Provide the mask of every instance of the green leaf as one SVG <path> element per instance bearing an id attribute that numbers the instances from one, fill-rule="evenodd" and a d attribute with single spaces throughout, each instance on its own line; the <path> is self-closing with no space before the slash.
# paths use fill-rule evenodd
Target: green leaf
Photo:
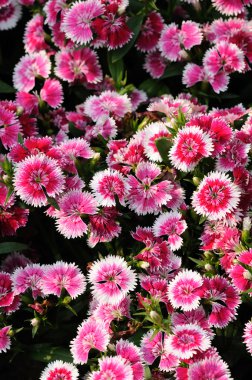
<path id="1" fill-rule="evenodd" d="M 183 69 L 183 65 L 176 63 L 171 63 L 173 64 L 169 64 L 165 70 L 164 74 L 162 75 L 160 79 L 171 78 L 171 77 L 180 76 L 182 73 Z"/>
<path id="2" fill-rule="evenodd" d="M 107 56 L 108 58 L 108 66 L 112 77 L 116 84 L 120 84 L 123 78 L 124 68 L 124 64 L 122 59 L 117 60 L 116 62 L 112 62 L 112 54 L 114 53 L 109 51 Z"/>
<path id="3" fill-rule="evenodd" d="M 205 262 L 201 260 L 196 259 L 191 257 L 188 258 L 195 263 L 200 266 L 204 266 L 205 264 Z"/>
<path id="4" fill-rule="evenodd" d="M 0 81 L 0 93 L 14 93 L 15 91 L 15 89 L 11 86 L 1 80 Z"/>
<path id="5" fill-rule="evenodd" d="M 150 79 L 148 79 L 146 80 L 140 84 L 139 88 L 147 93 L 148 96 L 151 97 L 156 96 L 154 97 L 160 96 L 164 94 L 168 94 L 170 93 L 169 89 L 165 84 L 158 80 Z"/>
<path id="6" fill-rule="evenodd" d="M 30 345 L 29 347 L 28 354 L 30 358 L 36 361 L 44 362 L 48 362 L 58 360 L 60 360 L 68 362 L 72 362 L 73 360 L 72 356 L 70 353 L 69 349 L 64 348 L 60 347 L 51 347 L 49 343 L 45 343 L 43 344 L 38 344 Z"/>
<path id="7" fill-rule="evenodd" d="M 144 371 L 144 379 L 147 380 L 151 380 L 152 378 L 152 376 L 149 366 L 145 366 Z"/>
<path id="8" fill-rule="evenodd" d="M 121 48 L 118 49 L 111 52 L 111 59 L 112 63 L 114 63 L 123 58 L 128 52 L 134 44 L 137 37 L 140 31 L 143 20 L 143 15 L 135 15 L 130 18 L 127 23 L 128 26 L 133 33 L 133 35 L 130 41 L 125 45 Z"/>
<path id="9" fill-rule="evenodd" d="M 0 254 L 5 254 L 10 253 L 16 251 L 20 251 L 28 249 L 28 245 L 22 243 L 14 242 L 2 242 L 4 243 L 0 243 Z"/>
<path id="10" fill-rule="evenodd" d="M 207 217 L 205 216 L 201 216 L 199 222 L 199 224 L 202 224 L 206 221 Z"/>
<path id="11" fill-rule="evenodd" d="M 164 137 L 160 138 L 158 138 L 155 142 L 155 144 L 161 156 L 164 163 L 167 163 L 169 159 L 168 158 L 168 154 L 172 144 L 171 141 Z"/>

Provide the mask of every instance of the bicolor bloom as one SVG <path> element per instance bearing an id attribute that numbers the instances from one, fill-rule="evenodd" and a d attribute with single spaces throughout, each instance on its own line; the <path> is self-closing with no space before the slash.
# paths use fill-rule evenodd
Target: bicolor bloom
<path id="1" fill-rule="evenodd" d="M 128 266 L 126 262 L 122 257 L 118 256 L 114 256 L 110 255 L 103 259 L 96 261 L 92 266 L 88 274 L 88 279 L 91 285 L 92 292 L 94 296 L 99 302 L 113 304 L 118 304 L 126 296 L 128 292 L 134 290 L 136 283 L 136 275 L 134 271 Z"/>
<path id="2" fill-rule="evenodd" d="M 44 267 L 37 264 L 29 264 L 23 268 L 17 268 L 12 275 L 11 279 L 13 283 L 12 287 L 15 295 L 18 295 L 24 293 L 28 290 L 31 290 L 33 298 L 37 298 L 37 297 L 42 295 L 41 282 L 42 277 L 43 279 L 44 271 Z"/>
<path id="3" fill-rule="evenodd" d="M 207 217 L 211 220 L 216 220 L 224 218 L 227 214 L 234 211 L 238 205 L 241 195 L 241 191 L 238 186 L 233 183 L 228 175 L 220 172 L 212 172 L 204 177 L 196 191 L 193 193 L 192 200 L 192 205 L 197 213 Z"/>
<path id="4" fill-rule="evenodd" d="M 8 1 L 6 5 L 0 7 L 0 31 L 2 30 L 6 30 L 14 28 L 17 24 L 22 15 L 22 9 L 20 4 L 16 2 L 12 1 Z"/>
<path id="5" fill-rule="evenodd" d="M 126 363 L 124 359 L 119 355 L 117 356 L 111 357 L 109 356 L 98 359 L 99 363 L 99 370 L 91 373 L 88 377 L 87 380 L 104 380 L 108 379 L 119 380 L 134 380 L 132 368 L 131 368 L 130 364 Z"/>
<path id="6" fill-rule="evenodd" d="M 0 307 L 10 306 L 12 303 L 14 299 L 14 294 L 12 291 L 12 282 L 10 273 L 0 272 Z"/>
<path id="7" fill-rule="evenodd" d="M 46 80 L 45 80 L 44 84 L 40 92 L 40 96 L 43 101 L 44 101 L 53 108 L 56 108 L 60 106 L 63 100 L 63 90 L 61 85 L 59 81 L 55 79 L 48 79 Z"/>
<path id="8" fill-rule="evenodd" d="M 250 5 L 252 2 L 251 0 L 231 0 L 233 1 L 227 0 L 212 0 L 212 2 L 216 9 L 221 13 L 228 16 L 232 15 L 236 15 L 241 13 L 245 11 L 245 6 Z"/>
<path id="9" fill-rule="evenodd" d="M 124 298 L 118 304 L 98 303 L 98 305 L 93 312 L 92 310 L 92 316 L 94 319 L 98 319 L 104 322 L 106 328 L 109 328 L 110 324 L 113 320 L 119 321 L 125 317 L 130 318 L 130 297 L 128 296 Z M 96 299 L 95 302 L 99 302 Z"/>
<path id="10" fill-rule="evenodd" d="M 68 171 L 75 174 L 77 172 L 76 165 L 76 159 L 80 158 L 83 159 L 89 159 L 93 157 L 94 155 L 94 151 L 92 150 L 88 141 L 83 138 L 79 137 L 80 138 L 72 138 L 68 140 L 62 142 L 59 146 L 59 151 L 61 155 L 60 162 L 63 170 Z"/>
<path id="11" fill-rule="evenodd" d="M 9 335 L 8 334 L 11 329 L 12 326 L 6 326 L 0 329 L 0 353 L 5 352 L 9 349 L 10 349 L 11 344 L 11 340 Z"/>
<path id="12" fill-rule="evenodd" d="M 88 240 L 88 244 L 92 249 L 98 242 L 110 242 L 114 238 L 119 236 L 121 232 L 121 227 L 117 221 L 116 218 L 121 214 L 117 211 L 115 207 L 105 207 L 100 210 L 94 215 L 90 216 L 89 233 Z"/>
<path id="13" fill-rule="evenodd" d="M 95 320 L 91 318 L 86 319 L 88 320 L 84 320 L 82 324 L 78 327 L 77 334 L 76 338 L 73 339 L 70 344 L 71 352 L 75 364 L 83 364 L 87 363 L 89 351 L 93 348 L 102 352 L 106 351 L 107 346 L 109 342 L 110 338 L 109 334 L 103 322 L 99 320 Z"/>
<path id="14" fill-rule="evenodd" d="M 151 77 L 156 79 L 161 78 L 164 73 L 168 62 L 167 61 L 161 54 L 157 49 L 146 54 L 145 59 L 144 66 L 143 66 L 146 71 L 151 75 Z"/>
<path id="15" fill-rule="evenodd" d="M 149 160 L 158 162 L 162 162 L 162 158 L 157 148 L 156 143 L 159 139 L 164 138 L 170 139 L 171 135 L 168 130 L 167 128 L 169 125 L 162 122 L 155 122 L 148 124 L 148 125 L 144 130 L 144 145 L 145 153 Z"/>
<path id="16" fill-rule="evenodd" d="M 186 230 L 187 226 L 185 220 L 181 220 L 182 216 L 179 212 L 175 211 L 170 211 L 172 212 L 167 212 L 160 215 L 158 217 L 155 221 L 153 227 L 153 232 L 156 237 L 165 236 L 163 235 L 168 235 L 168 242 L 171 250 L 173 251 L 181 248 L 183 241 L 180 235 Z"/>
<path id="17" fill-rule="evenodd" d="M 229 274 L 235 287 L 241 291 L 245 291 L 251 288 L 252 288 L 252 249 L 248 250 L 250 251 L 245 251 L 240 254 L 237 258 L 234 265 L 230 268 Z M 252 295 L 251 292 L 250 295 Z"/>
<path id="18" fill-rule="evenodd" d="M 42 50 L 47 50 L 49 47 L 45 41 L 45 33 L 43 28 L 44 24 L 44 18 L 43 16 L 39 14 L 35 14 L 31 19 L 26 25 L 24 37 L 24 46 L 27 53 L 33 53 L 38 52 Z"/>
<path id="19" fill-rule="evenodd" d="M 62 360 L 56 360 L 56 361 L 49 363 L 42 373 L 40 377 L 40 380 L 57 380 L 61 379 L 66 380 L 77 380 L 79 376 L 79 373 L 76 367 L 72 364 L 67 362 L 63 362 Z"/>
<path id="20" fill-rule="evenodd" d="M 155 50 L 162 30 L 164 25 L 164 23 L 163 19 L 159 13 L 155 12 L 150 12 L 142 26 L 141 29 L 138 39 L 136 43 L 136 48 L 142 52 L 148 52 L 154 50 Z"/>
<path id="21" fill-rule="evenodd" d="M 171 316 L 171 321 L 173 326 L 189 324 L 195 324 L 199 326 L 208 333 L 209 337 L 213 337 L 213 331 L 212 333 L 211 327 L 207 318 L 207 314 L 202 306 L 201 306 L 196 309 L 189 311 L 184 311 L 183 313 L 179 312 L 173 312 Z"/>
<path id="22" fill-rule="evenodd" d="M 246 324 L 244 329 L 243 340 L 249 353 L 252 355 L 252 321 L 248 321 Z"/>
<path id="23" fill-rule="evenodd" d="M 189 311 L 198 308 L 201 297 L 201 289 L 203 282 L 201 275 L 197 272 L 188 269 L 184 269 L 184 270 L 177 274 L 175 278 L 169 283 L 168 290 L 168 297 L 171 303 L 174 308 L 180 308 L 184 311 Z"/>
<path id="24" fill-rule="evenodd" d="M 18 135 L 21 131 L 21 125 L 15 113 L 11 110 L 10 110 L 3 106 L 0 106 L 0 139 L 4 147 L 7 149 L 17 144 L 18 140 Z"/>
<path id="25" fill-rule="evenodd" d="M 232 378 L 230 372 L 226 363 L 218 357 L 214 356 L 210 356 L 209 358 L 205 358 L 205 359 L 194 362 L 193 363 L 189 365 L 188 374 L 188 380 L 204 380 L 210 376 L 211 376 L 211 380 L 232 380 Z"/>
<path id="26" fill-rule="evenodd" d="M 80 190 L 71 190 L 61 197 L 58 202 L 61 210 L 56 212 L 56 223 L 58 231 L 63 234 L 67 238 L 73 238 L 80 237 L 87 232 L 88 227 L 86 222 L 84 221 L 87 215 L 92 215 L 96 213 L 97 203 L 91 193 L 87 192 L 83 192 Z"/>
<path id="27" fill-rule="evenodd" d="M 116 347 L 116 353 L 124 359 L 126 363 L 130 365 L 133 373 L 133 380 L 142 380 L 144 376 L 144 369 L 140 352 L 140 349 L 133 343 L 126 340 L 121 339 L 117 342 Z"/>
<path id="28" fill-rule="evenodd" d="M 14 180 L 14 187 L 17 194 L 24 201 L 28 204 L 35 206 L 43 206 L 47 204 L 47 196 L 54 197 L 60 194 L 63 189 L 64 181 L 64 177 L 62 172 L 58 165 L 56 160 L 48 157 L 45 154 L 41 153 L 39 154 L 30 156 L 18 163 L 15 169 Z"/>
<path id="29" fill-rule="evenodd" d="M 213 149 L 213 143 L 209 133 L 203 132 L 201 128 L 197 126 L 185 126 L 183 129 L 179 130 L 172 147 L 169 153 L 169 157 L 174 167 L 185 172 L 192 171 L 203 157 L 209 157 Z"/>
<path id="30" fill-rule="evenodd" d="M 44 153 L 46 154 L 52 146 L 53 142 L 52 138 L 50 137 L 44 136 L 46 137 L 32 137 L 24 139 L 23 144 L 17 144 L 11 148 L 9 155 L 9 156 L 13 162 L 17 163 L 25 159 L 27 156 L 36 155 L 40 153 Z"/>
<path id="31" fill-rule="evenodd" d="M 84 292 L 86 288 L 86 281 L 84 276 L 76 265 L 72 263 L 68 263 L 61 261 L 55 263 L 44 267 L 44 272 L 43 276 L 41 280 L 41 289 L 45 295 L 53 294 L 60 297 L 63 289 L 65 289 L 69 295 L 73 298 L 75 298 Z"/>
<path id="32" fill-rule="evenodd" d="M 90 183 L 91 189 L 99 205 L 107 207 L 116 206 L 116 197 L 119 201 L 122 205 L 125 205 L 125 198 L 128 192 L 129 187 L 127 183 L 126 179 L 120 172 L 110 169 L 105 169 L 107 170 L 97 172 L 93 177 Z"/>

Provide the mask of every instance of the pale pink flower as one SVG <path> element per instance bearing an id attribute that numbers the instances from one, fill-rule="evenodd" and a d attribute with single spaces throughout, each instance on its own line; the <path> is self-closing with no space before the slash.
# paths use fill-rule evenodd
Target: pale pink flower
<path id="1" fill-rule="evenodd" d="M 33 298 L 37 298 L 37 297 L 42 295 L 41 282 L 41 280 L 44 274 L 44 267 L 39 265 L 40 264 L 29 264 L 23 268 L 17 268 L 12 275 L 11 280 L 12 278 L 13 285 L 12 285 L 15 296 L 26 292 L 28 289 L 32 291 L 32 294 Z"/>
<path id="2" fill-rule="evenodd" d="M 159 13 L 153 11 L 149 13 L 146 19 L 141 28 L 141 30 L 138 38 L 136 44 L 136 48 L 141 51 L 144 52 L 148 52 L 156 49 L 157 44 L 162 30 L 164 25 L 164 23 L 163 19 Z"/>
<path id="3" fill-rule="evenodd" d="M 162 122 L 151 122 L 144 130 L 144 143 L 145 153 L 146 155 L 151 161 L 162 162 L 162 158 L 156 146 L 156 142 L 161 138 L 165 138 L 170 139 L 171 135 L 167 128 L 171 125 L 167 124 L 166 124 Z"/>
<path id="4" fill-rule="evenodd" d="M 121 356 L 124 360 L 125 358 L 125 363 L 129 364 L 131 367 L 133 374 L 133 380 L 142 380 L 144 376 L 144 369 L 140 352 L 140 349 L 133 343 L 126 340 L 121 339 L 117 342 L 116 347 L 116 354 Z"/>
<path id="5" fill-rule="evenodd" d="M 190 21 L 182 21 L 181 31 L 175 23 L 173 23 L 164 27 L 161 34 L 158 45 L 162 55 L 171 61 L 176 61 L 182 58 L 184 53 L 184 49 L 189 50 L 194 46 L 200 44 L 202 40 L 202 33 L 198 24 L 194 22 Z"/>
<path id="6" fill-rule="evenodd" d="M 166 66 L 167 66 L 167 60 L 163 57 L 159 51 L 155 50 L 148 53 L 145 57 L 144 69 L 150 74 L 152 78 L 158 79 L 159 78 L 164 74 Z"/>
<path id="7" fill-rule="evenodd" d="M 193 194 L 192 199 L 192 205 L 197 213 L 201 215 L 206 216 L 211 220 L 216 220 L 224 218 L 229 212 L 233 212 L 236 208 L 239 202 L 241 194 L 239 187 L 232 182 L 229 176 L 223 173 L 219 172 L 211 172 L 210 174 L 204 177 L 197 189 Z"/>
<path id="8" fill-rule="evenodd" d="M 84 44 L 90 41 L 93 37 L 93 33 L 91 28 L 91 24 L 92 20 L 104 13 L 104 8 L 102 4 L 99 0 L 88 0 L 84 1 L 79 1 L 74 3 L 69 10 L 65 12 L 62 25 L 62 30 L 65 32 L 66 36 L 74 42 L 80 44 Z"/>
<path id="9" fill-rule="evenodd" d="M 134 271 L 128 266 L 126 261 L 122 257 L 109 255 L 105 258 L 97 261 L 93 264 L 88 274 L 88 279 L 91 284 L 91 287 L 94 297 L 100 302 L 112 304 L 118 304 L 126 296 L 128 292 L 134 290 L 136 283 L 136 275 Z"/>
<path id="10" fill-rule="evenodd" d="M 107 329 L 108 327 L 109 329 L 110 323 L 114 320 L 119 321 L 123 319 L 125 317 L 130 318 L 130 299 L 128 296 L 124 298 L 119 303 L 114 305 L 106 303 L 106 304 L 102 303 L 98 303 L 98 305 L 92 313 L 92 317 L 99 320 L 103 321 Z M 97 302 L 99 301 L 94 300 Z"/>
<path id="11" fill-rule="evenodd" d="M 15 190 L 22 200 L 31 205 L 36 206 L 34 207 L 47 205 L 47 196 L 54 197 L 60 194 L 63 188 L 64 182 L 64 178 L 63 174 L 58 166 L 57 161 L 48 157 L 41 153 L 39 154 L 30 156 L 18 163 L 15 169 L 14 180 L 14 184 Z"/>
<path id="12" fill-rule="evenodd" d="M 92 150 L 88 141 L 83 138 L 79 137 L 80 138 L 73 138 L 63 142 L 59 145 L 59 152 L 61 156 L 60 161 L 61 166 L 63 170 L 68 171 L 75 174 L 77 173 L 76 164 L 76 159 L 89 159 L 93 157 L 94 155 L 94 151 Z"/>
<path id="13" fill-rule="evenodd" d="M 82 219 L 88 215 L 92 215 L 96 213 L 97 203 L 91 193 L 85 192 L 80 191 L 82 190 L 70 190 L 61 197 L 58 202 L 61 210 L 56 212 L 56 220 L 57 230 L 67 238 L 73 238 L 80 237 L 87 232 L 88 227 L 86 222 Z"/>
<path id="14" fill-rule="evenodd" d="M 118 198 L 119 202 L 123 205 L 125 205 L 125 198 L 127 194 L 129 187 L 126 180 L 120 172 L 111 169 L 107 169 L 102 171 L 96 172 L 92 179 L 90 183 L 90 187 L 99 205 L 107 207 L 116 206 L 116 199 Z"/>
<path id="15" fill-rule="evenodd" d="M 71 353 L 73 357 L 75 364 L 85 364 L 88 360 L 88 355 L 90 350 L 94 349 L 98 350 L 102 352 L 106 351 L 106 349 L 110 339 L 109 333 L 107 331 L 103 322 L 99 320 L 95 320 L 91 318 L 87 318 L 89 319 L 83 321 L 83 323 L 79 326 L 77 332 L 77 336 L 70 342 Z"/>
<path id="16" fill-rule="evenodd" d="M 216 164 L 216 170 L 224 172 L 231 171 L 233 171 L 235 167 L 240 167 L 240 166 L 244 167 L 247 165 L 248 161 L 248 155 L 250 148 L 250 144 L 247 144 L 243 142 L 237 138 L 236 134 L 235 134 L 232 140 L 227 144 L 226 144 L 224 152 L 219 156 L 218 156 Z"/>
<path id="17" fill-rule="evenodd" d="M 88 244 L 92 249 L 96 244 L 100 242 L 110 242 L 114 238 L 119 236 L 121 232 L 121 227 L 117 221 L 116 218 L 121 214 L 117 211 L 115 207 L 105 207 L 98 211 L 97 214 L 90 216 L 89 233 L 88 240 Z"/>
<path id="18" fill-rule="evenodd" d="M 17 24 L 22 15 L 22 9 L 19 3 L 12 1 L 8 2 L 5 6 L 0 7 L 0 31 L 2 30 L 6 30 L 14 28 Z"/>
<path id="19" fill-rule="evenodd" d="M 241 291 L 245 291 L 251 288 L 252 288 L 252 249 L 250 249 L 250 250 L 242 252 L 240 254 L 237 258 L 234 265 L 230 268 L 229 274 L 235 287 Z M 252 295 L 252 293 L 249 293 L 249 295 Z"/>
<path id="20" fill-rule="evenodd" d="M 89 48 L 85 47 L 77 50 L 62 50 L 56 53 L 55 58 L 55 73 L 59 78 L 71 83 L 76 80 L 82 80 L 88 83 L 99 83 L 102 79 L 102 72 L 101 67 L 99 63 L 97 54 Z"/>
<path id="21" fill-rule="evenodd" d="M 12 111 L 0 105 L 0 139 L 3 145 L 6 149 L 11 147 L 16 144 L 17 144 L 18 140 L 18 135 L 21 131 L 21 125 L 15 113 Z"/>
<path id="22" fill-rule="evenodd" d="M 130 209 L 134 211 L 139 215 L 145 215 L 148 213 L 156 213 L 161 210 L 161 206 L 165 204 L 171 199 L 171 188 L 170 181 L 164 180 L 155 184 L 153 183 L 161 173 L 160 168 L 156 164 L 148 162 L 140 162 L 137 167 L 135 172 L 136 178 L 132 175 L 128 176 L 128 184 L 130 188 L 128 192 L 127 199 L 128 204 Z"/>
<path id="23" fill-rule="evenodd" d="M 224 361 L 217 357 L 212 356 L 199 361 L 197 361 L 189 365 L 188 374 L 188 380 L 204 380 L 210 377 L 211 375 L 211 380 L 230 380 L 232 379 L 227 365 Z"/>
<path id="24" fill-rule="evenodd" d="M 63 362 L 62 360 L 57 360 L 53 362 L 50 362 L 41 374 L 40 379 L 41 380 L 57 380 L 61 379 L 68 380 L 77 380 L 79 377 L 79 373 L 76 367 L 72 364 L 67 362 Z"/>
<path id="25" fill-rule="evenodd" d="M 61 85 L 59 81 L 55 79 L 47 79 L 44 83 L 44 84 L 40 92 L 40 96 L 42 100 L 49 104 L 52 108 L 56 108 L 60 106 L 63 100 L 63 90 Z"/>
<path id="26" fill-rule="evenodd" d="M 250 5 L 252 2 L 251 0 L 212 0 L 213 5 L 217 8 L 218 11 L 225 15 L 236 15 L 241 13 L 245 11 L 245 7 L 246 5 Z"/>
<path id="27" fill-rule="evenodd" d="M 84 276 L 76 265 L 72 263 L 68 263 L 61 261 L 55 263 L 44 267 L 44 272 L 43 276 L 41 280 L 41 286 L 42 290 L 45 295 L 53 294 L 60 297 L 62 290 L 65 289 L 73 299 L 85 292 L 86 286 L 86 281 Z"/>
<path id="28" fill-rule="evenodd" d="M 171 352 L 175 355 L 180 359 L 188 359 L 192 357 L 199 351 L 206 351 L 211 345 L 209 336 L 207 335 L 206 331 L 196 324 L 190 324 L 178 325 L 173 329 L 173 335 L 169 335 L 167 339 L 167 344 Z"/>
<path id="29" fill-rule="evenodd" d="M 174 141 L 174 143 L 169 153 L 169 157 L 172 163 L 176 168 L 185 172 L 192 171 L 203 157 L 209 157 L 213 149 L 213 145 L 212 140 L 209 134 L 205 132 L 203 132 L 201 128 L 197 126 L 186 126 L 179 130 Z"/>
<path id="30" fill-rule="evenodd" d="M 91 373 L 88 377 L 87 380 L 105 380 L 109 379 L 118 380 L 134 380 L 133 373 L 131 366 L 127 363 L 125 363 L 125 360 L 119 355 L 117 356 L 111 357 L 109 356 L 98 359 L 99 363 L 99 370 Z"/>
<path id="31" fill-rule="evenodd" d="M 179 212 L 175 211 L 170 211 L 172 212 L 167 212 L 160 215 L 158 217 L 155 221 L 153 227 L 153 232 L 156 237 L 159 237 L 164 235 L 168 235 L 168 242 L 171 250 L 174 251 L 179 249 L 182 245 L 183 241 L 180 235 L 186 230 L 187 226 L 185 220 L 181 220 L 182 216 Z"/>
<path id="32" fill-rule="evenodd" d="M 10 349 L 11 344 L 11 340 L 8 334 L 11 329 L 12 326 L 6 326 L 0 329 L 0 353 L 5 352 L 9 349 Z"/>
<path id="33" fill-rule="evenodd" d="M 249 353 L 252 355 L 252 321 L 248 321 L 246 324 L 244 329 L 243 340 Z"/>
<path id="34" fill-rule="evenodd" d="M 35 14 L 31 19 L 26 25 L 24 37 L 24 43 L 25 51 L 28 53 L 32 53 L 39 52 L 42 50 L 46 50 L 50 47 L 46 44 L 45 39 L 45 33 L 43 28 L 44 24 L 44 18 L 43 16 L 39 14 Z"/>
<path id="35" fill-rule="evenodd" d="M 39 76 L 46 78 L 49 76 L 51 68 L 51 64 L 50 60 L 45 51 L 39 51 L 41 52 L 30 54 L 32 55 L 26 55 L 21 58 L 19 62 L 15 67 L 13 77 L 14 86 L 17 90 L 22 91 L 28 92 L 34 88 L 35 84 L 35 78 Z"/>
<path id="36" fill-rule="evenodd" d="M 184 269 L 184 270 L 177 274 L 173 280 L 169 283 L 168 290 L 168 296 L 171 303 L 174 308 L 180 308 L 184 311 L 188 311 L 193 310 L 198 308 L 201 297 L 201 289 L 203 282 L 201 275 L 197 272 L 188 269 Z"/>
<path id="37" fill-rule="evenodd" d="M 84 104 L 84 112 L 94 121 L 99 121 L 99 119 L 106 120 L 109 116 L 122 118 L 127 112 L 131 112 L 131 104 L 130 100 L 127 95 L 121 95 L 113 91 L 103 91 L 99 96 L 93 95 L 87 98 Z"/>

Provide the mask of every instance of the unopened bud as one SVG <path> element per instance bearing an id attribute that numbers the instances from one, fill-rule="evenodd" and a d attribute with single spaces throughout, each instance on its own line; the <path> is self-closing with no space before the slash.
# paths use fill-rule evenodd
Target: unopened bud
<path id="1" fill-rule="evenodd" d="M 192 180 L 194 185 L 197 186 L 198 186 L 200 182 L 200 178 L 195 176 L 194 176 Z"/>
<path id="2" fill-rule="evenodd" d="M 161 324 L 162 320 L 161 316 L 155 311 L 152 310 L 150 313 L 150 317 L 154 323 L 159 324 Z"/>
<path id="3" fill-rule="evenodd" d="M 34 318 L 30 320 L 30 322 L 33 327 L 37 327 L 40 323 L 40 320 L 38 318 Z"/>
<path id="4" fill-rule="evenodd" d="M 140 261 L 138 264 L 139 267 L 143 269 L 147 269 L 149 267 L 149 263 L 145 261 Z"/>
<path id="5" fill-rule="evenodd" d="M 213 266 L 210 264 L 206 264 L 204 267 L 206 271 L 210 271 L 213 270 Z"/>

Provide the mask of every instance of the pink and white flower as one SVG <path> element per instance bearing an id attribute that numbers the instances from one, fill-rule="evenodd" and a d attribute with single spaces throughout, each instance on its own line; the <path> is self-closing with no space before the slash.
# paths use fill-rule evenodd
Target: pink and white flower
<path id="1" fill-rule="evenodd" d="M 119 355 L 124 359 L 126 363 L 130 365 L 133 373 L 133 380 L 142 380 L 144 376 L 144 369 L 140 352 L 140 349 L 134 344 L 133 343 L 126 340 L 121 339 L 117 342 L 116 347 L 116 351 L 117 355 Z"/>
<path id="2" fill-rule="evenodd" d="M 213 357 L 206 358 L 202 360 L 197 361 L 189 365 L 188 374 L 188 380 L 203 380 L 211 376 L 211 380 L 230 380 L 232 379 L 230 373 L 230 372 L 226 363 L 218 357 L 212 356 Z"/>
<path id="3" fill-rule="evenodd" d="M 106 328 L 109 328 L 110 324 L 113 320 L 119 321 L 125 317 L 130 318 L 130 301 L 131 303 L 129 296 L 128 296 L 124 298 L 117 304 L 99 303 L 94 298 L 94 302 L 98 304 L 95 309 L 96 310 L 92 311 L 92 316 L 94 319 L 98 319 L 104 322 Z"/>
<path id="4" fill-rule="evenodd" d="M 29 264 L 23 268 L 17 268 L 13 273 L 11 278 L 13 283 L 12 288 L 13 286 L 14 295 L 18 295 L 26 292 L 27 290 L 31 290 L 33 298 L 37 298 L 37 297 L 42 295 L 41 280 L 44 274 L 44 267 L 37 264 Z"/>
<path id="5" fill-rule="evenodd" d="M 166 66 L 167 66 L 167 61 L 161 54 L 158 50 L 156 50 L 148 53 L 145 57 L 144 69 L 151 75 L 151 77 L 156 79 L 160 78 L 164 74 Z"/>
<path id="6" fill-rule="evenodd" d="M 68 380 L 77 380 L 79 376 L 79 373 L 76 367 L 72 364 L 67 362 L 63 362 L 62 360 L 56 360 L 56 361 L 49 363 L 42 373 L 40 377 L 40 380 L 57 380 L 61 379 Z"/>
<path id="7" fill-rule="evenodd" d="M 9 335 L 8 334 L 11 329 L 12 326 L 6 326 L 0 329 L 0 353 L 5 352 L 9 349 L 10 349 L 11 344 L 11 340 Z"/>
<path id="8" fill-rule="evenodd" d="M 17 144 L 18 140 L 18 135 L 21 131 L 21 125 L 15 113 L 5 107 L 0 105 L 0 139 L 3 145 L 6 149 L 11 147 L 16 144 Z"/>
<path id="9" fill-rule="evenodd" d="M 44 18 L 43 16 L 39 14 L 35 14 L 31 19 L 26 25 L 24 37 L 24 43 L 25 49 L 27 53 L 33 53 L 38 52 L 42 50 L 46 50 L 50 47 L 46 44 L 45 39 L 45 33 L 43 28 L 44 22 Z"/>
<path id="10" fill-rule="evenodd" d="M 155 122 L 148 124 L 148 125 L 144 130 L 144 143 L 145 153 L 146 155 L 151 161 L 162 162 L 162 158 L 156 146 L 156 141 L 161 138 L 165 138 L 169 139 L 171 136 L 167 128 L 169 125 L 162 122 Z"/>
<path id="11" fill-rule="evenodd" d="M 18 3 L 14 1 L 8 1 L 8 2 L 5 6 L 1 6 L 0 9 L 0 31 L 14 28 L 17 24 L 22 15 L 22 9 L 19 3 Z"/>
<path id="12" fill-rule="evenodd" d="M 94 296 L 99 302 L 113 304 L 118 304 L 126 296 L 128 292 L 134 290 L 136 283 L 136 275 L 134 271 L 128 266 L 126 262 L 122 257 L 118 256 L 114 256 L 110 255 L 103 259 L 96 261 L 92 266 L 88 274 L 88 279 L 91 285 L 92 292 Z"/>
<path id="13" fill-rule="evenodd" d="M 11 305 L 14 299 L 14 294 L 11 290 L 12 284 L 11 276 L 9 273 L 1 272 L 0 273 L 0 307 L 3 307 Z"/>
<path id="14" fill-rule="evenodd" d="M 119 236 L 121 232 L 121 227 L 117 221 L 116 218 L 121 214 L 117 211 L 115 207 L 105 207 L 98 211 L 97 214 L 90 216 L 89 233 L 88 240 L 88 244 L 92 249 L 98 242 L 110 242 L 114 238 Z"/>
<path id="15" fill-rule="evenodd" d="M 250 249 L 250 250 L 242 252 L 241 253 L 237 258 L 234 265 L 230 268 L 229 274 L 235 287 L 241 291 L 245 291 L 251 288 L 252 288 L 252 249 Z M 252 295 L 251 292 L 250 295 Z"/>
<path id="16" fill-rule="evenodd" d="M 212 0 L 213 5 L 217 8 L 218 11 L 225 15 L 236 15 L 241 13 L 245 11 L 245 7 L 246 5 L 250 5 L 252 3 L 251 0 L 231 0 L 233 1 L 227 0 Z"/>
<path id="17" fill-rule="evenodd" d="M 49 104 L 52 108 L 56 108 L 60 106 L 63 100 L 63 90 L 61 85 L 59 81 L 55 79 L 47 79 L 44 83 L 44 84 L 40 92 L 40 96 L 42 100 Z"/>
<path id="18" fill-rule="evenodd" d="M 248 321 L 246 324 L 244 329 L 243 340 L 249 353 L 252 355 L 252 321 Z"/>
<path id="19" fill-rule="evenodd" d="M 110 379 L 117 380 L 134 380 L 133 373 L 131 366 L 127 363 L 125 363 L 125 361 L 119 354 L 118 356 L 110 357 L 110 356 L 102 358 L 99 359 L 99 370 L 91 373 L 88 377 L 87 380 L 106 380 Z"/>

